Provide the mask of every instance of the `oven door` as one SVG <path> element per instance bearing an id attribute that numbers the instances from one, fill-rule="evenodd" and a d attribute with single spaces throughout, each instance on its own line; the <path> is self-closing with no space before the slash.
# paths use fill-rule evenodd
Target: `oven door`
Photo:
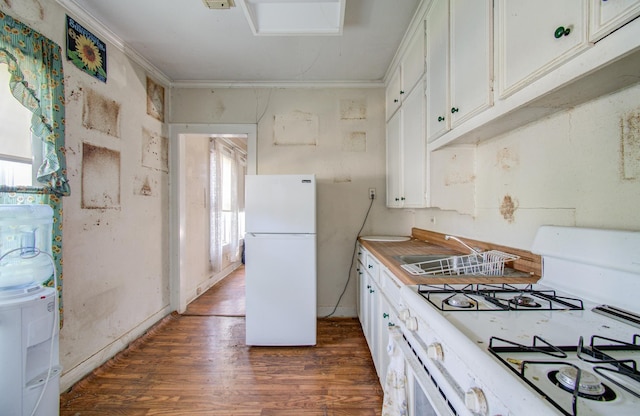
<path id="1" fill-rule="evenodd" d="M 419 361 L 412 349 L 416 347 L 411 346 L 400 330 L 394 327 L 390 334 L 393 338 L 399 351 L 402 355 L 404 360 L 407 383 L 407 401 L 410 416 L 444 416 L 459 415 L 450 403 L 435 384 L 424 365 Z"/>

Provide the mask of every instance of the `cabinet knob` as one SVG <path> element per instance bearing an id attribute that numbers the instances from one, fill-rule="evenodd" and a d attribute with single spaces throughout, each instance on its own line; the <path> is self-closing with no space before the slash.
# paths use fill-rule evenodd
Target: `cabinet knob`
<path id="1" fill-rule="evenodd" d="M 403 197 L 399 198 L 403 201 L 405 200 L 405 197 Z"/>
<path id="2" fill-rule="evenodd" d="M 412 332 L 415 332 L 418 328 L 418 322 L 416 318 L 414 317 L 410 317 L 405 321 L 405 325 L 408 330 Z"/>
<path id="3" fill-rule="evenodd" d="M 389 314 L 387 313 L 383 313 L 383 318 L 388 318 L 389 316 Z"/>
<path id="4" fill-rule="evenodd" d="M 439 122 L 441 122 L 445 120 L 445 117 L 441 116 L 439 116 L 437 120 Z"/>
<path id="5" fill-rule="evenodd" d="M 371 268 L 369 269 L 373 268 L 373 265 L 370 264 L 369 266 L 368 264 L 368 268 Z"/>
<path id="6" fill-rule="evenodd" d="M 396 196 L 395 201 L 399 201 L 399 197 L 398 199 Z"/>
<path id="7" fill-rule="evenodd" d="M 558 39 L 564 36 L 568 36 L 571 32 L 571 26 L 567 27 L 559 26 L 555 31 L 554 36 L 557 40 Z"/>
<path id="8" fill-rule="evenodd" d="M 371 287 L 371 285 L 367 285 L 367 289 L 370 289 Z"/>
<path id="9" fill-rule="evenodd" d="M 476 387 L 473 387 L 465 393 L 465 404 L 468 409 L 475 414 L 485 416 L 488 412 L 488 404 L 485 396 L 482 390 Z"/>
<path id="10" fill-rule="evenodd" d="M 429 359 L 440 362 L 444 361 L 444 354 L 442 346 L 440 343 L 435 342 L 429 345 L 428 344 L 427 355 Z"/>
<path id="11" fill-rule="evenodd" d="M 402 89 L 400 92 L 401 95 L 405 93 Z"/>
<path id="12" fill-rule="evenodd" d="M 454 114 L 452 113 L 456 113 L 460 110 L 458 108 L 454 107 L 451 108 L 451 113 Z"/>
<path id="13" fill-rule="evenodd" d="M 392 100 L 395 102 L 393 103 L 396 103 L 400 100 L 397 99 Z"/>
<path id="14" fill-rule="evenodd" d="M 369 291 L 371 294 L 375 292 L 373 289 L 370 289 Z"/>

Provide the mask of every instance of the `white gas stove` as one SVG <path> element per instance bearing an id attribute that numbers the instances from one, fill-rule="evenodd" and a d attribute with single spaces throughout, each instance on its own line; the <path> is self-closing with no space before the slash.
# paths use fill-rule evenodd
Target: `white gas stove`
<path id="1" fill-rule="evenodd" d="M 531 250 L 543 256 L 543 277 L 538 285 L 430 285 L 406 286 L 401 291 L 401 331 L 403 340 L 410 348 L 404 350 L 405 356 L 412 352 L 418 363 L 412 370 L 414 377 L 412 391 L 421 390 L 429 402 L 425 410 L 414 410 L 413 414 L 498 415 L 640 415 L 640 319 L 640 304 L 634 299 L 640 291 L 640 232 L 613 231 L 564 227 L 541 227 Z"/>

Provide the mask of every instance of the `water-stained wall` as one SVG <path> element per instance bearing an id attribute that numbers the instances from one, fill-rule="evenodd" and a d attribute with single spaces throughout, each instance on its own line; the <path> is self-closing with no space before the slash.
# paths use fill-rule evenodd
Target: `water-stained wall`
<path id="1" fill-rule="evenodd" d="M 64 198 L 63 234 L 64 322 L 60 338 L 60 357 L 63 368 L 61 387 L 65 389 L 123 348 L 169 311 L 168 220 L 168 201 L 167 126 L 154 115 L 147 115 L 147 73 L 112 45 L 107 43 L 108 63 L 107 83 L 102 82 L 81 71 L 63 57 L 65 78 L 66 118 L 66 157 L 72 195 Z M 0 1 L 0 10 L 22 21 L 60 45 L 65 53 L 65 10 L 52 0 L 31 0 L 9 1 Z M 79 22 L 90 29 L 88 22 Z M 154 101 L 158 101 L 156 87 Z"/>
<path id="2" fill-rule="evenodd" d="M 248 88 L 206 89 L 177 88 L 172 90 L 172 122 L 181 123 L 258 124 L 257 173 L 262 174 L 315 174 L 318 181 L 318 304 L 320 316 L 332 311 L 347 281 L 355 240 L 369 206 L 368 188 L 376 188 L 377 195 L 362 234 L 410 232 L 413 216 L 405 211 L 390 210 L 385 207 L 385 133 L 384 88 L 343 89 L 252 89 Z M 336 315 L 355 315 L 356 304 L 354 272 L 347 290 L 337 310 Z"/>
<path id="3" fill-rule="evenodd" d="M 417 213 L 416 223 L 419 227 L 471 237 L 526 249 L 530 249 L 537 228 L 544 224 L 585 227 L 640 230 L 640 130 L 640 84 L 538 121 L 479 145 L 476 150 L 475 196 L 476 202 L 475 216 L 457 214 L 451 211 L 423 210 Z"/>

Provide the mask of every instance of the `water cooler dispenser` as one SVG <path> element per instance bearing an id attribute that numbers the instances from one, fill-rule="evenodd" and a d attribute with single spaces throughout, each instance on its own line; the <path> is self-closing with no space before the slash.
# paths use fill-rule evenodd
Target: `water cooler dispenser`
<path id="1" fill-rule="evenodd" d="M 54 274 L 54 264 L 51 258 L 52 210 L 48 205 L 0 205 L 0 416 L 55 416 L 59 414 L 59 380 L 61 369 L 59 363 L 58 330 L 59 326 L 57 297 L 55 288 L 41 286 Z"/>

